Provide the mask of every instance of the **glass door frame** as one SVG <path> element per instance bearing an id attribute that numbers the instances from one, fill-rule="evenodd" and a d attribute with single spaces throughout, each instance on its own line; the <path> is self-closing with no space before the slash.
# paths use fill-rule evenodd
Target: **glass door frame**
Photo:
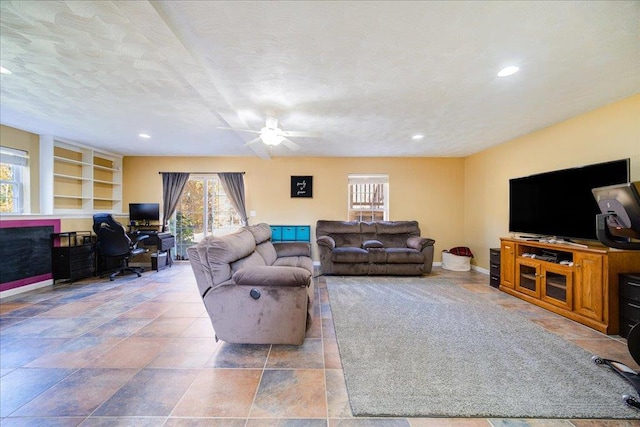
<path id="1" fill-rule="evenodd" d="M 550 264 L 544 264 L 541 272 L 543 276 L 541 294 L 541 300 L 562 308 L 568 309 L 572 309 L 573 301 L 572 303 L 573 294 L 572 296 L 573 282 L 573 269 L 570 267 L 562 265 Z M 548 273 L 552 273 L 565 278 L 565 300 L 558 299 L 548 294 L 547 290 L 554 286 L 550 282 Z"/>
<path id="2" fill-rule="evenodd" d="M 541 294 L 541 270 L 539 262 L 533 262 L 522 258 L 516 260 L 515 289 L 522 293 L 539 299 Z M 522 285 L 523 274 L 521 270 L 523 266 L 534 269 L 533 277 L 524 276 L 524 279 L 533 280 L 534 284 L 535 290 L 530 289 Z"/>

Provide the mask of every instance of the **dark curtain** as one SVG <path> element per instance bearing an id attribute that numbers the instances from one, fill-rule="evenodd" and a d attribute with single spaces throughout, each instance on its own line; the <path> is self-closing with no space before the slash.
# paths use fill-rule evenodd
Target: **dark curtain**
<path id="1" fill-rule="evenodd" d="M 163 187 L 163 220 L 162 231 L 165 232 L 169 219 L 174 213 L 176 209 L 182 193 L 189 178 L 190 174 L 188 173 L 162 173 Z"/>
<path id="2" fill-rule="evenodd" d="M 218 173 L 219 179 L 220 179 L 224 190 L 232 205 L 240 217 L 243 225 L 248 225 L 248 219 L 246 211 L 245 193 L 244 186 L 244 179 L 242 173 Z"/>

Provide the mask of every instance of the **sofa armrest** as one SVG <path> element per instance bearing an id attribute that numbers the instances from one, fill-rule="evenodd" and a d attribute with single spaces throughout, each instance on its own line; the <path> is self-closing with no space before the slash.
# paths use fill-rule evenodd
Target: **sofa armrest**
<path id="1" fill-rule="evenodd" d="M 336 244 L 333 238 L 329 236 L 324 235 L 317 238 L 317 242 L 318 246 L 324 246 L 332 250 L 334 248 L 335 248 Z"/>
<path id="2" fill-rule="evenodd" d="M 297 256 L 302 256 L 311 257 L 311 251 L 309 243 L 301 242 L 274 242 L 273 245 L 275 249 L 278 258 L 284 257 Z"/>
<path id="3" fill-rule="evenodd" d="M 407 247 L 415 249 L 421 252 L 425 247 L 434 245 L 435 241 L 434 239 L 420 237 L 418 236 L 412 236 L 407 239 Z"/>
<path id="4" fill-rule="evenodd" d="M 241 269 L 234 273 L 232 277 L 237 286 L 271 286 L 294 287 L 308 287 L 311 282 L 311 273 L 306 269 L 297 267 L 279 266 L 255 266 Z"/>

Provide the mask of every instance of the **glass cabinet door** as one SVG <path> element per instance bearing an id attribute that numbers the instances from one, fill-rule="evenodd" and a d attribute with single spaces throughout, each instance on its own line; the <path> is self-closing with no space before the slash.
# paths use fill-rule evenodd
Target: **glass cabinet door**
<path id="1" fill-rule="evenodd" d="M 571 302 L 572 280 L 572 272 L 571 268 L 562 266 L 545 266 L 542 271 L 543 279 L 542 294 L 541 299 L 545 301 L 560 307 L 571 309 L 572 301 Z"/>
<path id="2" fill-rule="evenodd" d="M 524 260 L 518 260 L 516 267 L 516 289 L 525 294 L 539 298 L 540 296 L 540 268 L 538 263 L 534 263 Z"/>

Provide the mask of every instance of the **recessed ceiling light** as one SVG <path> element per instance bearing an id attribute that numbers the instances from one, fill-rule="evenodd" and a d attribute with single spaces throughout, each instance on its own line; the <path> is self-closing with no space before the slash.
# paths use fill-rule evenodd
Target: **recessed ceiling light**
<path id="1" fill-rule="evenodd" d="M 422 134 L 416 134 L 411 137 L 414 140 L 420 140 L 424 138 L 424 135 Z"/>
<path id="2" fill-rule="evenodd" d="M 2 66 L 0 66 L 0 74 L 12 74 L 12 72 L 6 68 Z"/>
<path id="3" fill-rule="evenodd" d="M 508 66 L 499 71 L 497 75 L 500 77 L 504 77 L 512 75 L 518 72 L 519 71 L 519 67 L 515 66 Z"/>
<path id="4" fill-rule="evenodd" d="M 137 135 L 141 138 L 147 139 L 151 138 L 151 136 L 147 134 L 143 133 L 141 133 Z"/>

